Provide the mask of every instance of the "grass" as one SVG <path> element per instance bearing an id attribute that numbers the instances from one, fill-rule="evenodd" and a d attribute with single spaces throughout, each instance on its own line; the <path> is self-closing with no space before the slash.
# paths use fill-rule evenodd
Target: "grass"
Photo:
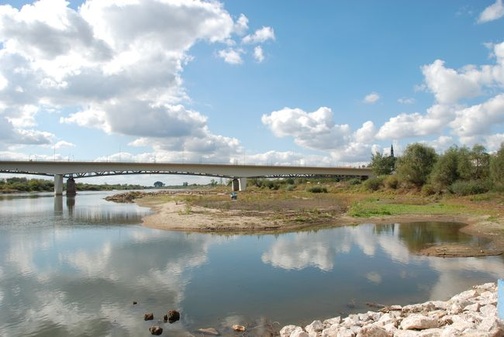
<path id="1" fill-rule="evenodd" d="M 352 204 L 347 213 L 350 216 L 361 218 L 367 218 L 377 216 L 409 215 L 418 215 L 422 214 L 426 215 L 451 214 L 459 214 L 465 211 L 464 206 L 451 204 L 438 203 L 416 204 L 389 202 L 383 202 L 380 200 L 371 200 L 363 200 Z"/>
<path id="2" fill-rule="evenodd" d="M 238 192 L 238 200 L 231 200 L 229 187 L 221 186 L 200 193 L 194 192 L 187 194 L 163 194 L 145 197 L 147 202 L 158 203 L 173 201 L 184 202 L 186 206 L 183 212 L 187 214 L 193 212 L 192 207 L 197 206 L 219 210 L 223 212 L 234 211 L 241 215 L 262 216 L 265 220 L 312 224 L 327 224 L 340 215 L 344 214 L 358 218 L 416 215 L 484 215 L 492 219 L 500 219 L 504 213 L 504 193 L 489 193 L 463 197 L 450 195 L 438 196 L 423 196 L 419 192 L 409 191 L 363 191 L 359 186 L 327 184 L 327 193 L 309 193 L 309 185 L 299 185 L 294 189 L 285 187 L 278 190 L 263 189 L 252 186 L 243 192 Z"/>

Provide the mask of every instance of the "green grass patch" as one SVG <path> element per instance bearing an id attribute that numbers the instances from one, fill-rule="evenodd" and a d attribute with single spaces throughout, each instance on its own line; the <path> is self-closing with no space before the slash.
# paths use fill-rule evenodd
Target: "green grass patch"
<path id="1" fill-rule="evenodd" d="M 447 204 L 441 203 L 416 204 L 406 203 L 399 203 L 395 200 L 384 201 L 379 199 L 368 199 L 364 200 L 358 201 L 351 205 L 348 211 L 348 215 L 355 217 L 366 218 L 378 216 L 405 215 L 421 214 L 424 215 L 451 214 L 460 214 L 464 209 L 464 207 L 460 205 Z"/>

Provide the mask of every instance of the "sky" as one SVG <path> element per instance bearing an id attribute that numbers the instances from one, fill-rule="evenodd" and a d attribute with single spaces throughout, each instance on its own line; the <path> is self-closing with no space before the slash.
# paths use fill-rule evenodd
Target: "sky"
<path id="1" fill-rule="evenodd" d="M 41 0 L 37 1 L 1 1 L 0 6 L 0 160 L 119 161 L 335 166 L 361 166 L 369 163 L 374 152 L 388 154 L 392 145 L 397 156 L 411 143 L 422 142 L 441 153 L 452 146 L 483 145 L 489 153 L 496 151 L 504 140 L 504 0 L 342 1 L 308 0 L 93 0 L 81 1 Z"/>

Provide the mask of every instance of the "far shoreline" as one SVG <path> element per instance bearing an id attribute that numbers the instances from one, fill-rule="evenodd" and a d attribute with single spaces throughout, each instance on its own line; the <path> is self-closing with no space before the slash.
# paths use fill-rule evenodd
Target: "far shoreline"
<path id="1" fill-rule="evenodd" d="M 327 223 L 293 222 L 277 218 L 267 210 L 263 210 L 252 215 L 236 210 L 220 209 L 190 204 L 186 200 L 175 198 L 167 199 L 154 196 L 145 193 L 143 197 L 135 198 L 134 202 L 143 207 L 150 207 L 154 213 L 143 217 L 142 226 L 157 229 L 175 231 L 207 233 L 217 233 L 225 235 L 242 234 L 253 234 L 282 233 L 306 230 L 314 230 L 333 227 L 358 225 L 368 223 L 379 224 L 424 222 L 428 221 L 453 222 L 467 224 L 460 230 L 470 235 L 488 240 L 491 243 L 484 248 L 461 244 L 443 244 L 430 246 L 416 253 L 421 255 L 445 257 L 467 257 L 496 256 L 504 254 L 504 222 L 502 217 L 489 219 L 489 216 L 464 214 L 420 214 L 373 216 L 364 218 L 351 216 L 344 212 L 334 217 Z M 181 194 L 170 192 L 174 195 Z"/>

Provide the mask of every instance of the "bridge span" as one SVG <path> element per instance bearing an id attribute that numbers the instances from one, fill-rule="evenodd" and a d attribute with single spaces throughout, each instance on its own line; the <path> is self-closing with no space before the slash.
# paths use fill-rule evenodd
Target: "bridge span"
<path id="1" fill-rule="evenodd" d="M 112 162 L 38 161 L 0 161 L 0 173 L 39 175 L 54 177 L 55 194 L 60 196 L 63 192 L 63 177 L 71 181 L 75 178 L 133 174 L 165 174 L 221 177 L 233 179 L 233 190 L 245 190 L 246 178 L 263 178 L 330 176 L 351 176 L 366 178 L 373 176 L 372 170 L 368 168 L 334 167 L 298 166 L 276 165 L 243 165 L 221 164 L 171 163 Z"/>

